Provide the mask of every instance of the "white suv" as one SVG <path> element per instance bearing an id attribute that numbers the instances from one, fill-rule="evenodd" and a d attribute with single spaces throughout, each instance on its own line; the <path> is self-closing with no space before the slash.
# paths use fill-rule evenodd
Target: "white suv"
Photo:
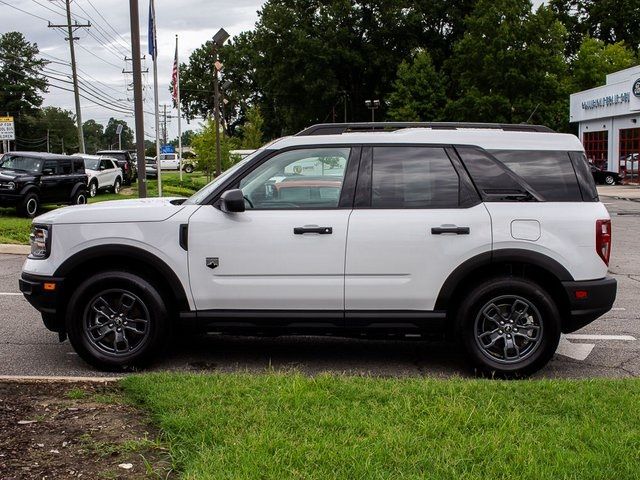
<path id="1" fill-rule="evenodd" d="M 107 157 L 95 155 L 77 154 L 72 155 L 82 157 L 84 162 L 85 170 L 88 176 L 88 191 L 90 197 L 95 197 L 100 190 L 107 190 L 111 189 L 115 194 L 119 193 L 122 183 L 123 174 L 115 159 Z"/>
<path id="2" fill-rule="evenodd" d="M 188 199 L 145 199 L 107 202 L 52 211 L 33 220 L 32 253 L 24 265 L 20 286 L 27 299 L 41 312 L 46 326 L 71 342 L 83 359 L 102 369 L 143 363 L 161 352 L 172 329 L 194 324 L 210 331 L 239 334 L 328 334 L 363 337 L 444 334 L 463 343 L 477 372 L 508 377 L 527 375 L 545 365 L 555 352 L 561 332 L 575 331 L 611 309 L 616 293 L 616 281 L 606 276 L 611 247 L 611 220 L 599 198 L 578 138 L 527 125 L 447 124 L 334 124 L 313 126 L 293 137 L 280 139 L 255 152 Z"/>

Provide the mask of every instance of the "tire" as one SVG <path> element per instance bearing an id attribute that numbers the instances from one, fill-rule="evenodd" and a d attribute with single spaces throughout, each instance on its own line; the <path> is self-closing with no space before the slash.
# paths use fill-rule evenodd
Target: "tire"
<path id="1" fill-rule="evenodd" d="M 71 200 L 71 205 L 84 205 L 88 203 L 87 198 L 87 191 L 81 188 L 74 193 L 74 194 Z"/>
<path id="2" fill-rule="evenodd" d="M 35 193 L 28 193 L 20 203 L 17 208 L 18 215 L 23 216 L 30 218 L 34 218 L 37 214 L 40 208 L 40 203 L 39 196 Z"/>
<path id="3" fill-rule="evenodd" d="M 97 181 L 93 180 L 95 181 L 91 181 L 89 185 L 88 194 L 90 198 L 94 198 L 97 195 L 98 191 L 98 185 Z"/>
<path id="4" fill-rule="evenodd" d="M 166 307 L 158 290 L 150 283 L 138 275 L 120 271 L 106 271 L 94 275 L 82 282 L 70 298 L 65 321 L 66 330 L 71 344 L 82 359 L 97 368 L 111 371 L 147 365 L 159 351 L 163 349 L 169 336 L 169 318 Z"/>
<path id="5" fill-rule="evenodd" d="M 121 186 L 121 181 L 120 177 L 117 177 L 115 180 L 113 187 L 113 193 L 117 194 L 120 192 Z"/>
<path id="6" fill-rule="evenodd" d="M 189 173 L 189 174 L 193 172 L 194 170 L 194 169 L 193 165 L 189 164 L 186 164 L 183 168 L 184 172 Z"/>
<path id="7" fill-rule="evenodd" d="M 616 181 L 614 177 L 611 175 L 607 175 L 604 180 L 604 183 L 608 185 L 615 185 Z"/>
<path id="8" fill-rule="evenodd" d="M 552 297 L 536 283 L 526 279 L 510 277 L 498 277 L 485 280 L 473 289 L 462 301 L 457 313 L 457 332 L 463 343 L 468 357 L 477 373 L 483 376 L 506 378 L 521 378 L 530 375 L 546 365 L 553 356 L 557 348 L 561 331 L 561 324 L 559 311 Z"/>

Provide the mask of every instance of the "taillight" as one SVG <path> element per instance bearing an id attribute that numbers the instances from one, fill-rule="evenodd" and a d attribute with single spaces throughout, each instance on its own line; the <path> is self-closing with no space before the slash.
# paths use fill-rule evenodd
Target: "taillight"
<path id="1" fill-rule="evenodd" d="M 599 255 L 608 267 L 611 251 L 612 234 L 611 225 L 611 220 L 606 219 L 596 221 L 596 250 Z"/>

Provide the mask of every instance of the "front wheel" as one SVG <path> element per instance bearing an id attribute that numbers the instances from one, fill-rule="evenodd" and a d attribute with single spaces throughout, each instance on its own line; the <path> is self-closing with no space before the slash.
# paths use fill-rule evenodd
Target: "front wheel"
<path id="1" fill-rule="evenodd" d="M 98 190 L 98 186 L 97 181 L 92 181 L 89 186 L 89 195 L 92 199 L 93 198 L 97 195 Z"/>
<path id="2" fill-rule="evenodd" d="M 20 203 L 17 208 L 17 213 L 21 216 L 25 216 L 30 218 L 34 218 L 37 214 L 40 207 L 40 199 L 36 193 L 28 193 Z"/>
<path id="3" fill-rule="evenodd" d="M 186 164 L 183 168 L 183 169 L 185 172 L 190 174 L 191 173 L 195 170 L 194 169 L 193 165 L 189 164 Z"/>
<path id="4" fill-rule="evenodd" d="M 605 184 L 609 185 L 613 185 L 617 182 L 615 182 L 615 178 L 611 175 L 607 175 L 605 178 Z"/>
<path id="5" fill-rule="evenodd" d="M 168 336 L 169 319 L 165 305 L 157 289 L 143 278 L 127 272 L 109 271 L 97 274 L 87 279 L 76 289 L 69 302 L 66 319 L 66 327 L 70 341 L 77 353 L 88 363 L 98 368 L 108 370 L 118 370 L 126 367 L 146 365 L 162 347 Z"/>
<path id="6" fill-rule="evenodd" d="M 554 354 L 559 342 L 561 330 L 559 312 L 552 297 L 536 283 L 526 279 L 507 277 L 500 277 L 487 280 L 481 283 L 464 298 L 459 308 L 457 318 L 458 332 L 464 344 L 468 357 L 478 373 L 482 375 L 509 378 L 525 377 L 535 372 L 547 364 Z"/>
<path id="7" fill-rule="evenodd" d="M 117 177 L 114 183 L 113 190 L 114 193 L 117 194 L 120 192 L 121 186 L 121 181 L 119 177 Z"/>

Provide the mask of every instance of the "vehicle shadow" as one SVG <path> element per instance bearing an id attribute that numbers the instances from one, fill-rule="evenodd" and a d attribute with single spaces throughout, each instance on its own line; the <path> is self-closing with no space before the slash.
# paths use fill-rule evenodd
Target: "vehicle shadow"
<path id="1" fill-rule="evenodd" d="M 298 371 L 311 375 L 327 373 L 402 377 L 411 376 L 449 377 L 455 376 L 466 377 L 473 375 L 460 348 L 449 343 L 426 341 L 400 340 L 367 340 L 344 338 L 303 336 L 259 337 L 242 337 L 204 334 L 177 337 L 168 356 L 151 366 L 151 370 L 173 370 L 199 372 L 236 372 L 240 371 L 263 372 L 268 370 L 281 371 Z"/>

